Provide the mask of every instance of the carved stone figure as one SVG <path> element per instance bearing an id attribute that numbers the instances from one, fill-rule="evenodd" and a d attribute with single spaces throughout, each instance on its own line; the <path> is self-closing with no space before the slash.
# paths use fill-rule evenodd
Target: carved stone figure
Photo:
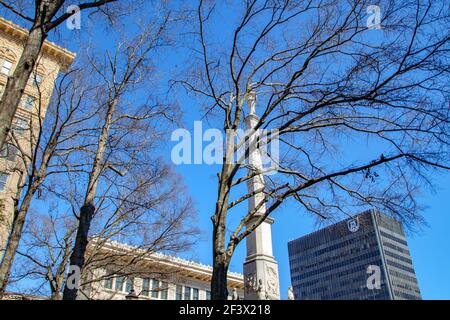
<path id="1" fill-rule="evenodd" d="M 239 300 L 239 296 L 236 288 L 233 288 L 232 299 L 233 300 Z"/>
<path id="2" fill-rule="evenodd" d="M 255 273 L 248 276 L 246 276 L 245 279 L 244 283 L 245 289 L 246 294 L 249 294 L 253 292 L 256 292 L 257 290 L 256 274 Z"/>
<path id="3" fill-rule="evenodd" d="M 268 296 L 263 283 L 262 279 L 259 279 L 258 284 L 257 290 L 256 290 L 259 300 L 264 300 L 268 298 Z"/>
<path id="4" fill-rule="evenodd" d="M 293 289 L 293 287 L 291 286 L 289 286 L 288 291 L 288 300 L 295 300 Z"/>

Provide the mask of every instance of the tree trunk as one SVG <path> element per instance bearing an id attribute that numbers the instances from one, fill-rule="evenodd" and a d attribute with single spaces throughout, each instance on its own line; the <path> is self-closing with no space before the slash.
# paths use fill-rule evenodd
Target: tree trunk
<path id="1" fill-rule="evenodd" d="M 97 150 L 93 165 L 90 174 L 84 204 L 81 208 L 77 233 L 74 247 L 70 259 L 70 266 L 77 266 L 81 272 L 85 261 L 85 255 L 88 243 L 88 235 L 92 219 L 95 212 L 94 201 L 100 176 L 103 169 L 103 159 L 113 115 L 118 102 L 118 97 L 115 97 L 111 103 L 109 104 L 101 134 L 99 137 Z M 63 300 L 75 300 L 78 293 L 78 287 L 72 288 L 68 288 L 66 280 L 63 296 Z"/>
<path id="2" fill-rule="evenodd" d="M 42 47 L 47 35 L 42 28 L 34 26 L 31 30 L 26 42 L 23 52 L 12 75 L 8 79 L 3 96 L 0 102 L 0 149 L 2 149 L 10 130 L 13 119 L 20 102 L 26 86 L 31 75 L 34 69 Z"/>
<path id="3" fill-rule="evenodd" d="M 211 300 L 228 300 L 227 278 L 229 263 L 228 259 L 227 259 L 225 253 L 220 255 L 214 255 L 213 268 L 211 287 Z"/>
<path id="4" fill-rule="evenodd" d="M 228 177 L 228 167 L 224 166 L 222 173 L 220 182 L 218 199 L 216 206 L 215 214 L 213 218 L 213 271 L 211 283 L 211 296 L 212 300 L 227 300 L 228 296 L 227 281 L 227 275 L 230 259 L 225 250 L 226 221 L 229 187 L 224 181 L 228 181 L 222 177 Z"/>
<path id="5" fill-rule="evenodd" d="M 59 292 L 53 292 L 51 295 L 50 300 L 56 300 L 54 301 L 61 300 L 61 296 Z"/>
<path id="6" fill-rule="evenodd" d="M 70 258 L 70 266 L 74 266 L 78 267 L 80 271 L 83 267 L 85 262 L 85 255 L 88 243 L 88 235 L 92 219 L 95 211 L 95 207 L 92 203 L 88 203 L 81 208 L 80 213 L 79 221 L 75 243 L 74 248 L 72 254 Z M 66 280 L 63 296 L 63 300 L 76 300 L 78 292 L 78 287 L 79 283 L 76 284 L 74 288 L 68 288 Z"/>
<path id="7" fill-rule="evenodd" d="M 24 198 L 23 202 L 18 211 L 15 215 L 10 235 L 9 234 L 8 240 L 0 267 L 0 295 L 3 294 L 6 288 L 14 258 L 21 238 L 23 228 L 26 218 L 27 213 L 33 196 L 33 192 L 28 192 Z"/>

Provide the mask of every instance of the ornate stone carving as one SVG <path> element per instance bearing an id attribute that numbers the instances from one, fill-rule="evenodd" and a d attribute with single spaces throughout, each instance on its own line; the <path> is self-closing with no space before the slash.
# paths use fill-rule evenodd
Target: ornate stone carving
<path id="1" fill-rule="evenodd" d="M 239 300 L 239 296 L 236 288 L 233 288 L 232 299 L 233 300 Z"/>
<path id="2" fill-rule="evenodd" d="M 244 285 L 245 293 L 248 294 L 256 292 L 258 288 L 257 285 L 256 272 L 244 277 Z"/>
<path id="3" fill-rule="evenodd" d="M 266 282 L 268 294 L 271 295 L 278 296 L 279 291 L 278 284 L 278 274 L 275 268 L 272 267 L 268 265 L 266 265 L 266 275 L 267 279 Z"/>
<path id="4" fill-rule="evenodd" d="M 293 289 L 293 287 L 291 286 L 289 286 L 288 291 L 288 300 L 295 300 Z"/>
<path id="5" fill-rule="evenodd" d="M 267 300 L 268 298 L 268 294 L 263 283 L 262 279 L 259 279 L 258 282 L 257 295 L 259 300 Z"/>

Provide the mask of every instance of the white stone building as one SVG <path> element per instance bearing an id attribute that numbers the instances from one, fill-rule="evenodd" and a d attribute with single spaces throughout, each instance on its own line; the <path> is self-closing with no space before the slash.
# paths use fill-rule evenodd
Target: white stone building
<path id="1" fill-rule="evenodd" d="M 83 287 L 79 299 L 108 300 L 117 300 L 126 299 L 133 291 L 135 299 L 146 300 L 209 300 L 211 295 L 210 290 L 212 267 L 206 265 L 172 256 L 156 253 L 145 254 L 141 256 L 143 250 L 135 247 L 111 241 L 101 245 L 101 256 L 115 259 L 113 263 L 105 263 L 102 257 L 102 266 L 92 268 L 87 278 L 82 280 Z M 230 272 L 228 276 L 229 300 L 235 291 L 242 300 L 244 296 L 243 274 Z M 139 255 L 139 259 L 131 260 Z M 95 256 L 99 257 L 98 251 Z M 117 268 L 121 265 L 125 267 Z"/>
<path id="2" fill-rule="evenodd" d="M 60 72 L 66 72 L 75 58 L 75 54 L 49 41 L 45 41 L 34 71 L 24 91 L 21 102 L 16 112 L 12 127 L 16 139 L 8 139 L 0 152 L 0 258 L 6 245 L 14 215 L 14 202 L 21 198 L 18 192 L 18 186 L 23 184 L 26 176 L 26 167 L 23 160 L 28 158 L 32 148 L 31 144 L 35 142 L 40 129 L 38 118 L 44 119 L 53 90 L 56 78 Z M 11 22 L 0 17 L 0 98 L 2 97 L 9 77 L 13 74 L 22 53 L 28 34 L 27 30 Z M 19 146 L 23 153 L 18 152 Z"/>

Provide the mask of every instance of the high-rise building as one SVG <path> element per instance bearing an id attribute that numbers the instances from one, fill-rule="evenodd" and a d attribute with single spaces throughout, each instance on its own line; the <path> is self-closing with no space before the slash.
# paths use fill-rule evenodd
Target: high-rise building
<path id="1" fill-rule="evenodd" d="M 17 194 L 18 187 L 24 180 L 26 176 L 26 167 L 27 163 L 23 161 L 32 150 L 34 138 L 38 133 L 40 128 L 38 118 L 43 119 L 46 113 L 48 104 L 53 91 L 55 81 L 59 72 L 67 70 L 75 57 L 74 54 L 46 40 L 43 47 L 35 69 L 24 91 L 23 97 L 15 116 L 12 127 L 14 139 L 9 139 L 0 152 L 0 255 L 1 257 L 11 225 L 14 209 L 14 201 L 21 196 Z M 28 31 L 0 17 L 0 97 L 2 96 L 9 76 L 12 75 L 21 55 L 26 40 L 28 36 Z M 19 149 L 25 157 L 18 156 Z"/>
<path id="2" fill-rule="evenodd" d="M 404 232 L 401 223 L 386 215 L 374 210 L 370 210 L 292 241 L 288 244 L 291 278 L 295 299 L 302 300 L 310 299 L 319 300 L 410 300 L 421 299 L 421 296 Z"/>

